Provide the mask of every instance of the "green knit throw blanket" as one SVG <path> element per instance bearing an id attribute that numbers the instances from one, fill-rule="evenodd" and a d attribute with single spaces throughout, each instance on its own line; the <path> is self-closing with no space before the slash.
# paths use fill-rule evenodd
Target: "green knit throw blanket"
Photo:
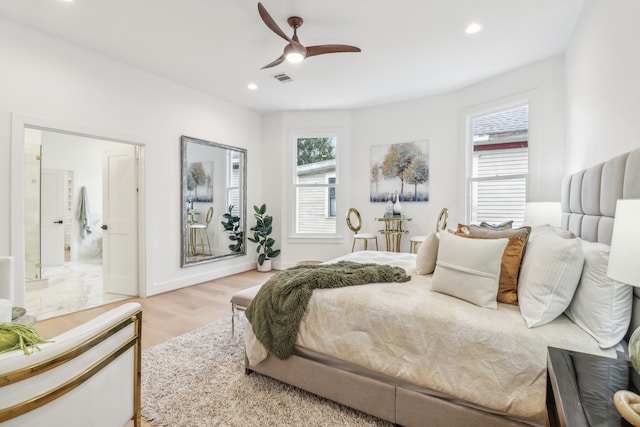
<path id="1" fill-rule="evenodd" d="M 403 268 L 386 265 L 357 263 L 349 261 L 343 261 L 333 264 L 307 265 L 296 266 L 279 272 L 264 283 L 259 291 L 247 308 L 245 313 L 252 326 L 255 336 L 270 353 L 281 359 L 286 359 L 291 355 L 301 319 L 314 289 L 336 288 L 370 283 L 405 282 L 411 280 Z"/>

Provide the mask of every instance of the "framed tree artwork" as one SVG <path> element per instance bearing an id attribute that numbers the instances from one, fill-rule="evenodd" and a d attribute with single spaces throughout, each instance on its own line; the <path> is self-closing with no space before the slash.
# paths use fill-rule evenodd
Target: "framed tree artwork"
<path id="1" fill-rule="evenodd" d="M 371 147 L 370 180 L 370 202 L 386 202 L 390 200 L 394 201 L 397 195 L 401 202 L 425 202 L 429 200 L 429 145 L 427 140 L 422 141 L 402 143 Z"/>
<path id="2" fill-rule="evenodd" d="M 187 181 L 186 181 L 189 199 L 194 202 L 200 202 L 209 203 L 213 202 L 213 162 L 194 162 L 188 164 Z"/>

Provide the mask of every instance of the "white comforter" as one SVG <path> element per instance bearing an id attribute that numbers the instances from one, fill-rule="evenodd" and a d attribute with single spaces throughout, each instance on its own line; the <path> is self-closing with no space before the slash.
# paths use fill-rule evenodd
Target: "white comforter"
<path id="1" fill-rule="evenodd" d="M 296 344 L 444 394 L 501 413 L 538 422 L 545 418 L 546 364 L 547 346 L 615 357 L 615 350 L 601 350 L 594 339 L 563 315 L 546 325 L 531 329 L 527 328 L 517 306 L 500 304 L 497 310 L 482 308 L 459 299 L 431 291 L 431 276 L 415 275 L 415 255 L 368 251 L 350 254 L 332 261 L 349 260 L 402 266 L 413 277 L 410 282 L 395 284 L 373 284 L 324 290 L 315 290 L 300 325 Z M 245 342 L 250 363 L 254 366 L 267 355 L 248 327 Z"/>

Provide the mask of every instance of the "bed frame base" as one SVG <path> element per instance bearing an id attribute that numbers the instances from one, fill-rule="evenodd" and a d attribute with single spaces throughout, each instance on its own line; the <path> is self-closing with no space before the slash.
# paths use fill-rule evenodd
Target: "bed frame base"
<path id="1" fill-rule="evenodd" d="M 451 401 L 397 385 L 387 383 L 379 379 L 371 378 L 364 375 L 324 364 L 295 354 L 284 361 L 270 355 L 266 359 L 253 367 L 246 360 L 246 373 L 257 372 L 309 392 L 374 416 L 398 425 L 407 426 L 439 426 L 466 427 L 470 425 L 477 427 L 511 427 L 532 425 L 470 407 L 461 405 Z"/>

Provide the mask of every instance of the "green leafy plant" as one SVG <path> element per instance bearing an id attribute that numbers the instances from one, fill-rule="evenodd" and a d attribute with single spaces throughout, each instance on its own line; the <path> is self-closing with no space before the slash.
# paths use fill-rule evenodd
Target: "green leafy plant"
<path id="1" fill-rule="evenodd" d="M 258 260 L 259 265 L 263 265 L 264 261 L 277 257 L 280 253 L 280 249 L 274 249 L 275 240 L 269 236 L 272 232 L 272 224 L 273 220 L 272 216 L 266 214 L 266 205 L 264 204 L 260 207 L 254 205 L 254 217 L 256 220 L 256 225 L 250 229 L 254 234 L 253 238 L 247 237 L 250 241 L 258 244 L 256 251 L 259 255 Z"/>
<path id="2" fill-rule="evenodd" d="M 17 349 L 21 349 L 26 356 L 32 353 L 34 348 L 39 350 L 38 344 L 48 342 L 42 339 L 37 331 L 31 326 L 12 323 L 0 323 L 0 353 L 11 351 Z"/>
<path id="3" fill-rule="evenodd" d="M 233 214 L 234 205 L 229 205 L 227 213 L 223 214 L 225 221 L 221 221 L 225 231 L 229 233 L 228 239 L 234 242 L 227 247 L 233 252 L 241 252 L 243 249 L 243 241 L 244 233 L 242 229 L 241 230 L 240 217 Z"/>

